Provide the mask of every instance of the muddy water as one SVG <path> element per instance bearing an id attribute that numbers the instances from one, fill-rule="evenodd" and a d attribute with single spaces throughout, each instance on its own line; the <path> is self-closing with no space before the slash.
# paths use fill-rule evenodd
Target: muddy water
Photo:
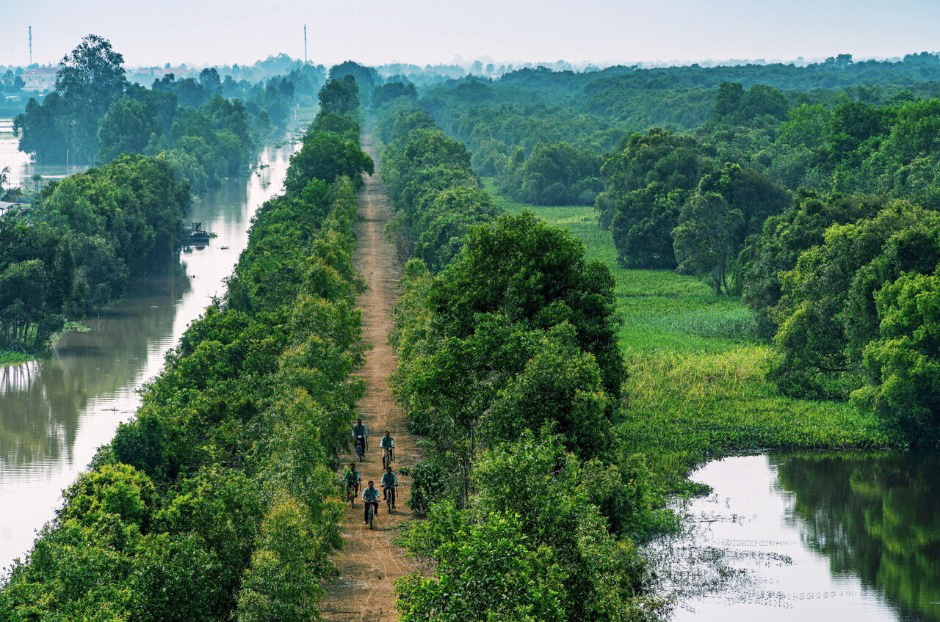
<path id="1" fill-rule="evenodd" d="M 200 315 L 213 297 L 224 294 L 225 281 L 247 242 L 251 217 L 260 204 L 281 190 L 292 147 L 266 149 L 259 157 L 265 168 L 257 168 L 248 179 L 230 180 L 220 188 L 194 202 L 191 219 L 202 222 L 205 228 L 217 235 L 206 248 L 182 252 L 178 264 L 165 267 L 164 273 L 135 280 L 124 301 L 87 320 L 90 332 L 67 334 L 58 339 L 50 357 L 28 364 L 0 367 L 0 569 L 29 550 L 36 530 L 52 517 L 61 500 L 61 492 L 85 468 L 97 448 L 111 439 L 118 424 L 133 415 L 139 403 L 138 388 L 160 371 L 167 350 L 174 346 L 189 323 Z M 23 158 L 11 165 L 15 179 L 29 180 L 34 171 Z M 9 141 L 0 141 L 0 158 L 11 151 Z M 42 175 L 58 175 L 67 171 L 43 170 Z"/>
<path id="2" fill-rule="evenodd" d="M 735 457 L 710 463 L 695 473 L 693 479 L 712 486 L 712 494 L 685 504 L 691 531 L 679 537 L 654 543 L 651 553 L 664 590 L 677 599 L 673 621 L 720 620 L 727 622 L 751 620 L 940 621 L 940 459 L 936 456 L 842 453 Z"/>

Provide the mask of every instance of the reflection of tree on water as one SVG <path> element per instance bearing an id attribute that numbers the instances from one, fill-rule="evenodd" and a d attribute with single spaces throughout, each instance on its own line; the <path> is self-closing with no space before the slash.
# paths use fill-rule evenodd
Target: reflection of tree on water
<path id="1" fill-rule="evenodd" d="M 877 457 L 847 454 L 794 456 L 771 458 L 778 468 L 778 481 L 783 488 L 794 493 L 796 501 L 791 518 L 800 524 L 804 539 L 809 546 L 829 557 L 832 572 L 857 574 L 865 585 L 875 588 L 906 615 L 916 619 L 940 620 L 940 546 L 940 457 L 887 454 Z"/>
<path id="2" fill-rule="evenodd" d="M 88 319 L 89 332 L 63 335 L 57 343 L 53 357 L 37 362 L 0 367 L 0 470 L 58 460 L 64 455 L 70 461 L 80 420 L 89 401 L 118 392 L 137 377 L 147 360 L 149 346 L 152 342 L 171 338 L 177 302 L 191 285 L 178 264 L 169 274 L 144 278 L 135 283 L 124 302 L 102 310 L 101 316 Z"/>

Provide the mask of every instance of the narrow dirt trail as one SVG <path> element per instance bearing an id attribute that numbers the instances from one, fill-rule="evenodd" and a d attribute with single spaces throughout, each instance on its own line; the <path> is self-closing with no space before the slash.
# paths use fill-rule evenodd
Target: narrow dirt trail
<path id="1" fill-rule="evenodd" d="M 381 503 L 377 519 L 378 528 L 373 531 L 363 524 L 363 506 L 360 493 L 354 508 L 346 508 L 343 550 L 332 559 L 341 573 L 339 578 L 328 585 L 320 608 L 323 620 L 384 622 L 396 620 L 394 584 L 399 577 L 416 570 L 417 566 L 393 541 L 403 523 L 413 517 L 405 502 L 410 496 L 410 479 L 397 474 L 400 468 L 415 466 L 419 456 L 414 437 L 407 433 L 405 416 L 395 401 L 388 383 L 389 377 L 397 366 L 397 356 L 388 344 L 388 336 L 393 327 L 393 310 L 399 295 L 398 284 L 402 270 L 394 246 L 384 235 L 385 225 L 392 216 L 386 191 L 377 172 L 367 179 L 360 195 L 360 220 L 357 225 L 357 247 L 353 259 L 355 267 L 365 280 L 367 288 L 357 301 L 362 313 L 364 339 L 373 347 L 366 353 L 365 364 L 358 374 L 365 382 L 365 394 L 356 406 L 370 433 L 370 443 L 365 460 L 358 464 L 364 487 L 371 478 L 378 489 L 381 475 L 381 451 L 378 445 L 379 437 L 388 429 L 396 443 L 394 469 L 398 477 L 398 509 L 389 516 L 385 503 Z M 364 135 L 363 148 L 374 160 L 378 170 L 378 159 L 370 134 Z M 343 457 L 345 465 L 356 460 L 353 452 Z"/>

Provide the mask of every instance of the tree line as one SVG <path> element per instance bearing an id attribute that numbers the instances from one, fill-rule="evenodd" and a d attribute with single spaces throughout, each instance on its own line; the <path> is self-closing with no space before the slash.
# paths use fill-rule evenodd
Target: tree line
<path id="1" fill-rule="evenodd" d="M 216 68 L 203 69 L 197 78 L 177 79 L 172 73 L 154 81 L 150 89 L 126 81 L 123 58 L 106 39 L 91 34 L 62 59 L 54 90 L 41 103 L 31 98 L 24 112 L 14 119 L 14 129 L 20 133 L 20 150 L 33 154 L 39 164 L 104 164 L 124 153 L 141 154 L 168 159 L 195 191 L 200 192 L 242 169 L 265 137 L 287 125 L 295 98 L 314 95 L 322 84 L 322 76 L 312 65 L 295 68 L 287 76 L 276 76 L 255 84 L 234 80 L 230 74 L 222 80 Z"/>
<path id="2" fill-rule="evenodd" d="M 425 437 L 426 460 L 414 467 L 411 507 L 427 518 L 408 527 L 403 539 L 414 553 L 435 563 L 432 576 L 412 575 L 398 583 L 398 609 L 404 621 L 435 619 L 603 620 L 654 619 L 664 606 L 649 591 L 649 574 L 634 541 L 670 523 L 667 516 L 653 509 L 660 499 L 641 455 L 627 455 L 610 431 L 619 414 L 624 369 L 617 343 L 612 277 L 604 265 L 585 260 L 583 246 L 564 232 L 541 223 L 531 213 L 500 215 L 470 167 L 470 154 L 461 143 L 447 137 L 405 92 L 384 102 L 376 112 L 375 133 L 384 144 L 381 175 L 388 186 L 396 216 L 392 229 L 413 258 L 407 263 L 392 342 L 400 359 L 393 381 L 396 395 L 408 414 L 410 430 Z"/>
<path id="3" fill-rule="evenodd" d="M 0 583 L 0 619 L 177 620 L 304 620 L 316 617 L 322 579 L 336 573 L 327 556 L 341 544 L 338 522 L 343 512 L 332 468 L 348 441 L 348 427 L 363 385 L 351 374 L 363 361 L 360 316 L 353 304 L 362 285 L 351 264 L 357 207 L 355 190 L 366 156 L 350 163 L 345 152 L 349 138 L 358 131 L 357 110 L 347 111 L 344 136 L 328 136 L 337 149 L 319 153 L 334 164 L 317 177 L 293 171 L 286 193 L 263 204 L 253 222 L 248 247 L 239 259 L 225 297 L 214 302 L 189 328 L 167 358 L 165 369 L 146 389 L 137 417 L 121 425 L 111 443 L 99 449 L 88 471 L 64 492 L 64 503 L 41 532 L 27 558 L 16 561 Z M 302 138 L 304 146 L 323 143 L 325 118 L 338 112 L 325 108 Z M 292 157 L 291 169 L 305 166 L 304 148 Z"/>

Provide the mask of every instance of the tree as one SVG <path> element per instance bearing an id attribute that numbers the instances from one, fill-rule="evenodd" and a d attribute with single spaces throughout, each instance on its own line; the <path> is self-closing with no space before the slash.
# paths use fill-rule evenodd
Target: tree
<path id="1" fill-rule="evenodd" d="M 73 161 L 92 162 L 98 150 L 97 137 L 98 122 L 108 109 L 114 97 L 123 92 L 126 82 L 122 55 L 114 51 L 107 40 L 96 35 L 87 35 L 79 45 L 62 59 L 61 68 L 57 76 L 55 90 L 62 98 L 70 119 L 67 125 L 66 135 L 71 149 Z"/>
<path id="2" fill-rule="evenodd" d="M 728 290 L 727 276 L 736 253 L 735 236 L 742 220 L 742 212 L 731 207 L 720 194 L 713 192 L 697 192 L 682 209 L 677 227 L 672 232 L 678 271 L 688 274 L 707 275 L 716 295 Z"/>
<path id="3" fill-rule="evenodd" d="M 97 158 L 99 162 L 106 163 L 124 153 L 138 154 L 144 151 L 152 136 L 161 133 L 154 111 L 144 103 L 127 97 L 120 97 L 115 99 L 101 120 L 98 130 L 99 149 Z"/>
<path id="4" fill-rule="evenodd" d="M 346 113 L 355 110 L 359 104 L 359 89 L 354 76 L 348 75 L 342 78 L 331 78 L 319 93 L 319 99 L 321 110 L 328 112 Z"/>
<path id="5" fill-rule="evenodd" d="M 864 363 L 871 376 L 871 384 L 857 391 L 853 396 L 854 402 L 871 408 L 877 413 L 908 442 L 917 446 L 933 446 L 940 440 L 940 275 L 906 273 L 892 283 L 887 284 L 875 294 L 878 315 L 880 322 L 878 338 L 871 341 L 864 349 Z"/>
<path id="6" fill-rule="evenodd" d="M 312 177 L 331 183 L 341 176 L 347 176 L 358 187 L 362 185 L 362 174 L 367 173 L 371 176 L 374 172 L 374 165 L 370 157 L 361 150 L 358 144 L 332 132 L 314 132 L 304 143 L 300 151 L 291 156 L 291 166 L 284 186 L 290 192 L 299 192 Z"/>
<path id="7" fill-rule="evenodd" d="M 681 208 L 704 174 L 715 166 L 708 157 L 709 152 L 694 137 L 676 135 L 665 130 L 653 129 L 645 135 L 633 134 L 621 149 L 608 156 L 601 170 L 606 182 L 605 189 L 596 199 L 602 225 L 610 227 L 620 262 L 628 267 L 655 268 L 673 268 L 676 264 L 671 234 L 677 225 Z"/>

